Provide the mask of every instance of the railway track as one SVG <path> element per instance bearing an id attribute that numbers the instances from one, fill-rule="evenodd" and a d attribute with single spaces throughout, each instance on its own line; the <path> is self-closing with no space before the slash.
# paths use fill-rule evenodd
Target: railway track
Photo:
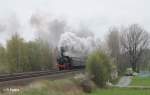
<path id="1" fill-rule="evenodd" d="M 44 76 L 47 76 L 48 74 L 48 76 L 60 74 L 72 72 L 76 71 L 80 71 L 80 69 L 76 69 L 74 70 L 66 70 L 62 71 L 56 70 L 40 71 L 30 72 L 18 73 L 10 74 L 0 75 L 0 82 L 10 81 L 15 80 L 23 79 L 32 78 Z"/>

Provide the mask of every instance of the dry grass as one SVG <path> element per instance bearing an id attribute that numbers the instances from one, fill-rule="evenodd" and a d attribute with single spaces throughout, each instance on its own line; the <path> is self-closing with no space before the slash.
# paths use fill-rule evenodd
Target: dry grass
<path id="1" fill-rule="evenodd" d="M 26 87 L 24 87 L 26 88 L 18 93 L 16 94 L 19 95 L 84 95 L 84 93 L 81 88 L 72 81 L 69 79 L 64 79 L 60 80 L 56 80 L 52 81 L 44 80 L 32 83 L 32 84 Z"/>

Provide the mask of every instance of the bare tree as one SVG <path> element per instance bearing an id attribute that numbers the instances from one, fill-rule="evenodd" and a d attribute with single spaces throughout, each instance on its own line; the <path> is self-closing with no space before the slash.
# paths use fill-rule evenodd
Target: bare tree
<path id="1" fill-rule="evenodd" d="M 119 32 L 118 28 L 114 27 L 109 29 L 109 33 L 107 37 L 106 41 L 110 56 L 112 57 L 114 62 L 117 67 L 118 71 L 121 71 L 120 68 L 121 70 L 119 62 L 120 48 L 119 33 Z"/>
<path id="2" fill-rule="evenodd" d="M 109 32 L 107 40 L 107 44 L 110 51 L 110 53 L 112 57 L 117 58 L 120 52 L 119 38 L 119 30 L 116 28 L 111 28 L 109 31 Z"/>
<path id="3" fill-rule="evenodd" d="M 139 71 L 139 68 L 138 63 L 144 50 L 148 47 L 149 43 L 149 34 L 137 24 L 134 24 L 130 26 L 122 31 L 121 39 L 121 43 L 123 51 L 123 53 L 127 53 L 127 54 L 129 57 L 129 61 L 132 67 L 133 71 Z"/>

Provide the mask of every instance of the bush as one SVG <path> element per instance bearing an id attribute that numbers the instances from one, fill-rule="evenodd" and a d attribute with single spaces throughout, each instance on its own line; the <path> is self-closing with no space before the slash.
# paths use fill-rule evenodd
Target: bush
<path id="1" fill-rule="evenodd" d="M 82 86 L 83 91 L 87 93 L 91 93 L 94 87 L 91 81 L 87 79 L 83 80 L 82 80 L 80 84 L 81 88 Z"/>
<path id="2" fill-rule="evenodd" d="M 111 67 L 109 58 L 103 53 L 101 52 L 95 52 L 89 56 L 87 60 L 86 70 L 87 70 L 89 77 L 91 77 L 91 78 L 98 87 L 104 87 L 106 86 L 106 82 L 110 79 L 111 75 Z"/>
<path id="3" fill-rule="evenodd" d="M 73 80 L 75 84 L 76 84 L 81 87 L 83 91 L 87 93 L 91 93 L 96 87 L 92 81 L 85 75 L 81 74 L 79 74 L 75 76 Z"/>

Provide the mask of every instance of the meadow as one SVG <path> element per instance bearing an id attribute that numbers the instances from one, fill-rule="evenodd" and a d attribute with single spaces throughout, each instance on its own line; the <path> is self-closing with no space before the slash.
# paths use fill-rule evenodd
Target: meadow
<path id="1" fill-rule="evenodd" d="M 150 76 L 148 77 L 143 77 L 135 76 L 137 77 L 133 77 L 131 84 L 133 86 L 150 86 Z"/>
<path id="2" fill-rule="evenodd" d="M 148 89 L 135 89 L 129 88 L 131 89 L 125 88 L 113 88 L 109 89 L 100 89 L 88 95 L 149 95 L 150 94 L 150 90 Z"/>

